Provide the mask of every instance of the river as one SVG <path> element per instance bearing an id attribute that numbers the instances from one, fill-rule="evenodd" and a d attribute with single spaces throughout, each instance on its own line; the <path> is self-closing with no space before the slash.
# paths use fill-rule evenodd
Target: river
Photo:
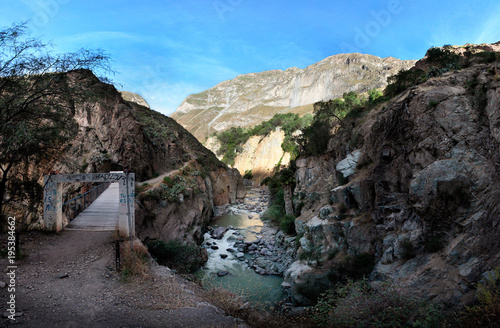
<path id="1" fill-rule="evenodd" d="M 259 217 L 264 208 L 267 197 L 258 189 L 250 189 L 243 204 L 229 206 L 225 209 L 225 213 L 215 218 L 211 223 L 212 230 L 227 230 L 220 239 L 214 238 L 212 233 L 208 232 L 204 235 L 203 247 L 207 249 L 208 259 L 204 269 L 200 271 L 200 277 L 205 288 L 222 287 L 236 294 L 243 296 L 253 303 L 266 307 L 272 307 L 284 297 L 281 287 L 283 280 L 282 276 L 263 273 L 259 274 L 248 265 L 252 265 L 257 254 L 248 250 L 249 245 L 255 249 L 262 237 L 262 231 L 264 224 Z M 267 247 L 273 248 L 268 244 Z"/>

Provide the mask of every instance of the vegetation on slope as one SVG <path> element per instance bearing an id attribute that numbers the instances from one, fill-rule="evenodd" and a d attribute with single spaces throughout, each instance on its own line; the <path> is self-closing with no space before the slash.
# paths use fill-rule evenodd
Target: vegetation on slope
<path id="1" fill-rule="evenodd" d="M 221 145 L 218 151 L 218 156 L 223 155 L 222 161 L 227 164 L 232 166 L 236 156 L 245 142 L 252 136 L 266 136 L 278 128 L 285 132 L 285 140 L 282 145 L 283 151 L 290 153 L 294 159 L 298 154 L 298 150 L 296 144 L 292 141 L 292 136 L 294 132 L 309 126 L 312 121 L 312 114 L 306 114 L 300 118 L 299 114 L 287 113 L 285 114 L 276 114 L 269 120 L 261 123 L 251 128 L 232 127 L 228 130 L 214 134 L 217 138 Z"/>

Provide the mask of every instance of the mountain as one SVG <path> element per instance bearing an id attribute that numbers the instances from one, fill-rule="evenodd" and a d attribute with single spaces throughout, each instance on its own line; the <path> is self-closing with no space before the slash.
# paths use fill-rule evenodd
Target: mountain
<path id="1" fill-rule="evenodd" d="M 222 82 L 212 88 L 197 94 L 188 96 L 171 116 L 202 142 L 214 132 L 221 131 L 234 126 L 251 126 L 271 118 L 275 113 L 291 112 L 301 114 L 312 111 L 314 102 L 340 97 L 343 93 L 351 91 L 363 92 L 371 89 L 384 87 L 387 83 L 387 78 L 414 65 L 415 61 L 403 61 L 392 57 L 384 58 L 362 54 L 354 53 L 352 54 L 342 54 L 329 57 L 304 69 L 294 67 L 286 70 L 274 70 L 240 75 L 233 79 Z"/>
<path id="2" fill-rule="evenodd" d="M 149 237 L 163 239 L 181 239 L 191 241 L 199 241 L 202 237 L 202 231 L 212 217 L 214 205 L 221 205 L 233 202 L 244 196 L 243 181 L 237 170 L 229 168 L 221 162 L 193 136 L 174 120 L 140 104 L 142 98 L 129 93 L 120 93 L 111 85 L 100 82 L 89 70 L 80 70 L 67 73 L 67 77 L 62 80 L 88 96 L 81 98 L 68 100 L 67 110 L 74 124 L 65 127 L 73 137 L 67 143 L 57 146 L 61 149 L 53 156 L 40 163 L 29 163 L 29 167 L 21 166 L 13 170 L 13 174 L 23 173 L 25 180 L 39 182 L 35 189 L 41 188 L 44 175 L 53 172 L 62 174 L 106 172 L 127 169 L 135 173 L 137 181 L 142 181 L 178 170 L 177 175 L 171 175 L 171 179 L 175 184 L 170 186 L 162 185 L 155 186 L 137 185 L 136 231 L 140 238 Z M 74 184 L 64 188 L 64 202 L 87 187 Z M 14 204 L 10 211 L 14 213 L 23 213 L 23 204 Z M 39 216 L 30 223 L 32 227 L 40 226 Z M 8 190 L 9 195 L 16 190 Z"/>
<path id="3" fill-rule="evenodd" d="M 394 91 L 394 97 L 372 109 L 367 109 L 337 128 L 326 149 L 317 155 L 300 157 L 296 162 L 294 203 L 300 214 L 295 221 L 298 242 L 296 260 L 285 273 L 285 279 L 296 302 L 307 304 L 346 277 L 368 275 L 370 281 L 390 281 L 407 293 L 445 302 L 452 306 L 464 305 L 474 299 L 475 285 L 482 279 L 492 274 L 499 264 L 500 244 L 500 192 L 500 43 L 489 45 L 472 45 L 431 48 L 412 70 L 399 75 L 389 89 Z"/>

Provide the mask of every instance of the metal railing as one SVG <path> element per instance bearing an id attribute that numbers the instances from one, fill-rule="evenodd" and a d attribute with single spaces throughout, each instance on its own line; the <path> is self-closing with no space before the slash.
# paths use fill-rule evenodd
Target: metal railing
<path id="1" fill-rule="evenodd" d="M 82 194 L 62 204 L 62 208 L 63 212 L 69 220 L 72 220 L 79 214 L 89 206 L 109 187 L 110 183 L 106 182 L 101 184 Z M 74 215 L 69 215 L 72 213 Z"/>

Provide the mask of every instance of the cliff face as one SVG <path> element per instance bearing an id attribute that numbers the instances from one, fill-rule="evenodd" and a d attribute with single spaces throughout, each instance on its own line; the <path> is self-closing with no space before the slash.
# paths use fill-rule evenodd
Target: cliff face
<path id="1" fill-rule="evenodd" d="M 290 162 L 290 154 L 283 151 L 281 146 L 285 138 L 285 133 L 280 130 L 270 132 L 268 136 L 251 136 L 242 146 L 235 159 L 235 163 L 233 167 L 243 174 L 248 171 L 252 171 L 253 181 L 258 183 L 264 178 L 272 175 L 275 167 L 278 163 L 282 165 L 287 166 Z M 216 153 L 220 146 L 216 137 L 209 137 L 205 143 L 206 147 Z"/>
<path id="2" fill-rule="evenodd" d="M 188 162 L 203 168 L 207 179 L 198 181 L 204 193 L 192 194 L 187 203 L 170 202 L 169 211 L 162 213 L 161 225 L 156 225 L 156 229 L 162 230 L 174 226 L 177 233 L 167 235 L 173 238 L 197 240 L 189 234 L 192 230 L 201 229 L 210 219 L 213 204 L 217 205 L 235 201 L 245 195 L 241 177 L 237 171 L 228 168 L 216 158 L 214 154 L 204 147 L 188 132 L 172 119 L 139 104 L 125 100 L 113 86 L 102 83 L 88 71 L 69 72 L 69 83 L 79 84 L 82 79 L 93 85 L 91 95 L 84 101 L 74 103 L 74 119 L 77 124 L 76 136 L 71 142 L 61 147 L 60 156 L 53 158 L 51 162 L 32 170 L 32 174 L 40 179 L 51 171 L 56 171 L 62 174 L 106 172 L 113 170 L 122 170 L 126 168 L 135 173 L 138 181 L 144 180 L 155 175 L 181 168 Z M 140 212 L 146 210 L 139 199 L 136 217 L 136 231 L 140 231 L 145 214 Z M 192 220 L 185 224 L 181 224 L 179 218 L 187 214 Z M 67 198 L 72 194 L 69 188 Z"/>
<path id="3" fill-rule="evenodd" d="M 221 131 L 234 126 L 251 126 L 271 118 L 276 112 L 288 112 L 301 113 L 312 112 L 312 104 L 318 101 L 340 97 L 344 92 L 355 91 L 361 92 L 376 88 L 384 87 L 388 77 L 412 66 L 415 61 L 403 61 L 393 58 L 381 58 L 369 55 L 355 54 L 342 54 L 329 57 L 304 69 L 290 68 L 284 71 L 277 70 L 241 75 L 231 80 L 223 82 L 212 88 L 201 93 L 192 95 L 185 99 L 172 116 L 177 121 L 202 142 L 213 132 Z"/>
<path id="4" fill-rule="evenodd" d="M 301 158 L 297 162 L 296 204 L 304 205 L 301 216 L 296 220 L 296 229 L 300 238 L 299 254 L 308 260 L 298 260 L 286 271 L 285 280 L 291 285 L 296 302 L 308 303 L 324 289 L 331 286 L 356 264 L 367 268 L 372 280 L 394 280 L 409 290 L 430 299 L 444 300 L 454 304 L 470 301 L 473 295 L 473 285 L 487 272 L 498 266 L 500 258 L 500 242 L 497 237 L 500 232 L 500 176 L 500 67 L 498 58 L 488 61 L 470 61 L 467 68 L 444 73 L 406 91 L 366 115 L 349 131 L 340 129 L 330 142 L 328 151 L 320 157 Z M 499 51 L 500 45 L 490 45 L 489 51 Z M 416 66 L 425 67 L 424 60 Z M 354 134 L 358 141 L 351 141 Z"/>

